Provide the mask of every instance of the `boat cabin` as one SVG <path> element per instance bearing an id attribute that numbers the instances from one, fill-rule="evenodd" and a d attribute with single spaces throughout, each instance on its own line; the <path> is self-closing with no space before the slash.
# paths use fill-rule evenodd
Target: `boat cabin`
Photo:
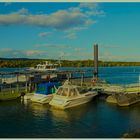
<path id="1" fill-rule="evenodd" d="M 79 90 L 78 92 L 77 86 L 70 85 L 72 84 L 68 81 L 66 81 L 63 86 L 59 87 L 56 93 L 56 95 L 58 95 L 68 97 L 74 97 L 79 95 Z"/>
<path id="2" fill-rule="evenodd" d="M 38 64 L 36 67 L 36 69 L 40 69 L 45 70 L 46 69 L 48 70 L 51 69 L 49 70 L 54 69 L 58 68 L 58 64 L 53 64 L 48 61 L 44 61 L 46 62 L 43 64 Z"/>

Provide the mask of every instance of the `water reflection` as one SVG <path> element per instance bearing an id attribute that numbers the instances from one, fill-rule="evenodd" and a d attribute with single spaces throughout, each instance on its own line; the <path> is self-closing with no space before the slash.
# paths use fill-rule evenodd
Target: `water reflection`
<path id="1" fill-rule="evenodd" d="M 75 107 L 65 110 L 62 110 L 51 107 L 48 109 L 50 110 L 52 115 L 52 119 L 59 121 L 66 122 L 71 122 L 81 119 L 90 109 L 90 107 L 91 103 L 86 103 L 88 104 L 85 104 Z"/>
<path id="2" fill-rule="evenodd" d="M 30 110 L 33 114 L 34 116 L 39 117 L 44 117 L 47 113 L 49 106 L 48 104 L 45 105 L 37 103 L 34 103 L 29 100 L 21 100 L 21 104 L 23 104 L 26 109 Z"/>
<path id="3" fill-rule="evenodd" d="M 44 105 L 35 103 L 31 103 L 30 105 L 30 109 L 31 108 L 34 115 L 34 116 L 43 117 L 47 115 L 49 106 L 48 105 Z"/>
<path id="4" fill-rule="evenodd" d="M 138 126 L 140 126 L 140 116 L 139 118 L 140 114 L 140 103 L 135 103 L 137 104 L 132 105 L 129 107 L 123 109 L 123 111 L 127 111 L 129 115 L 127 115 L 131 117 L 130 118 L 129 125 L 131 126 L 130 129 L 131 130 L 139 128 Z"/>

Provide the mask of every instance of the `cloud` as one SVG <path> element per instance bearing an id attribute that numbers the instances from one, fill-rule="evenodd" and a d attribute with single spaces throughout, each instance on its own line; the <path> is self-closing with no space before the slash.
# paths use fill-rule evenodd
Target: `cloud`
<path id="1" fill-rule="evenodd" d="M 99 47 L 102 48 L 106 48 L 104 49 L 109 48 L 123 48 L 121 46 L 111 45 L 104 44 L 100 44 Z"/>
<path id="2" fill-rule="evenodd" d="M 8 6 L 12 4 L 11 2 L 6 2 L 5 1 L 4 6 Z"/>
<path id="3" fill-rule="evenodd" d="M 92 9 L 92 10 L 97 8 L 98 6 L 98 4 L 96 3 L 90 2 L 86 3 L 87 2 L 84 3 L 80 3 L 79 7 L 84 8 Z"/>
<path id="4" fill-rule="evenodd" d="M 40 37 L 44 37 L 48 36 L 52 34 L 52 32 L 42 32 L 37 35 Z"/>
<path id="5" fill-rule="evenodd" d="M 87 49 L 78 47 L 74 49 L 76 52 L 84 52 L 82 51 L 86 52 L 84 51 Z"/>
<path id="6" fill-rule="evenodd" d="M 72 39 L 76 39 L 77 37 L 77 32 L 81 31 L 82 30 L 86 30 L 88 28 L 86 27 L 75 27 L 71 29 L 69 29 L 63 32 L 65 33 L 63 38 Z"/>
<path id="7" fill-rule="evenodd" d="M 76 39 L 77 37 L 75 33 L 73 32 L 74 33 L 70 33 L 64 36 L 64 38 L 71 39 Z"/>
<path id="8" fill-rule="evenodd" d="M 69 48 L 69 46 L 64 44 L 49 44 L 45 43 L 47 44 L 43 43 L 45 44 L 36 44 L 35 47 L 42 48 Z"/>
<path id="9" fill-rule="evenodd" d="M 60 30 L 63 30 L 68 29 L 75 26 L 83 24 L 87 24 L 87 20 L 84 19 L 85 15 L 81 13 L 72 12 L 64 11 L 61 10 L 56 12 L 49 15 L 45 14 L 39 15 L 28 15 L 30 14 L 26 15 L 26 14 L 22 12 L 25 12 L 25 8 L 24 11 L 22 10 L 17 11 L 17 13 L 13 13 L 5 15 L 3 14 L 0 15 L 0 25 L 6 25 L 21 24 L 25 24 L 38 26 L 43 27 L 52 28 Z"/>
<path id="10" fill-rule="evenodd" d="M 132 61 L 137 62 L 140 58 L 140 56 L 138 55 L 132 56 L 134 55 L 129 56 L 131 55 L 125 55 L 115 54 L 110 51 L 105 51 L 107 52 L 100 52 L 99 55 L 99 59 L 102 61 L 124 61 L 128 62 Z"/>
<path id="11" fill-rule="evenodd" d="M 0 49 L 0 56 L 2 57 L 6 57 L 6 58 L 10 56 L 10 57 L 19 58 L 24 58 L 22 57 L 27 58 L 40 58 L 38 57 L 42 58 L 40 57 L 47 55 L 47 52 L 38 50 L 22 50 L 7 48 L 2 48 L 4 49 Z"/>
<path id="12" fill-rule="evenodd" d="M 69 53 L 63 51 L 59 51 L 61 52 L 58 52 L 58 57 L 61 58 L 65 59 L 70 57 L 70 56 L 73 54 Z"/>
<path id="13" fill-rule="evenodd" d="M 97 8 L 97 6 L 91 6 L 88 4 L 80 4 L 80 5 L 76 7 L 72 7 L 67 9 L 55 11 L 55 12 L 48 14 L 31 14 L 27 9 L 23 8 L 16 12 L 11 13 L 7 14 L 0 14 L 0 25 L 15 25 L 20 24 L 37 26 L 42 27 L 55 29 L 60 30 L 66 30 L 71 29 L 76 27 L 87 26 L 88 26 L 95 23 L 95 20 L 92 19 L 93 16 L 98 15 L 99 15 L 100 11 L 98 11 Z M 96 9 L 96 10 L 92 10 L 95 9 Z"/>
<path id="14" fill-rule="evenodd" d="M 27 9 L 23 8 L 21 9 L 19 11 L 11 13 L 13 14 L 22 15 L 27 15 L 29 12 Z"/>

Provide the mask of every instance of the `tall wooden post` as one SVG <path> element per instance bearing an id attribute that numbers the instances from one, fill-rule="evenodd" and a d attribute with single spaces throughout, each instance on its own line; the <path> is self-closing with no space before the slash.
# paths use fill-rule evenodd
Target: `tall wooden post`
<path id="1" fill-rule="evenodd" d="M 98 78 L 98 44 L 95 44 L 94 47 L 94 76 L 97 80 Z"/>

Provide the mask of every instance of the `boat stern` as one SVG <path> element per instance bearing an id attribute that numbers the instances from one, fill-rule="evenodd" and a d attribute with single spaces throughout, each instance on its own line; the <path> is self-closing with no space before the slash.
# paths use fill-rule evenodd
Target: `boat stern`
<path id="1" fill-rule="evenodd" d="M 53 96 L 52 94 L 48 95 L 39 94 L 35 94 L 33 95 L 35 96 L 31 97 L 31 101 L 34 102 L 42 104 L 46 104 L 49 103 Z"/>
<path id="2" fill-rule="evenodd" d="M 54 95 L 52 99 L 49 103 L 52 107 L 60 109 L 65 109 L 67 104 L 68 104 L 67 101 L 68 100 L 64 97 L 56 95 Z"/>

